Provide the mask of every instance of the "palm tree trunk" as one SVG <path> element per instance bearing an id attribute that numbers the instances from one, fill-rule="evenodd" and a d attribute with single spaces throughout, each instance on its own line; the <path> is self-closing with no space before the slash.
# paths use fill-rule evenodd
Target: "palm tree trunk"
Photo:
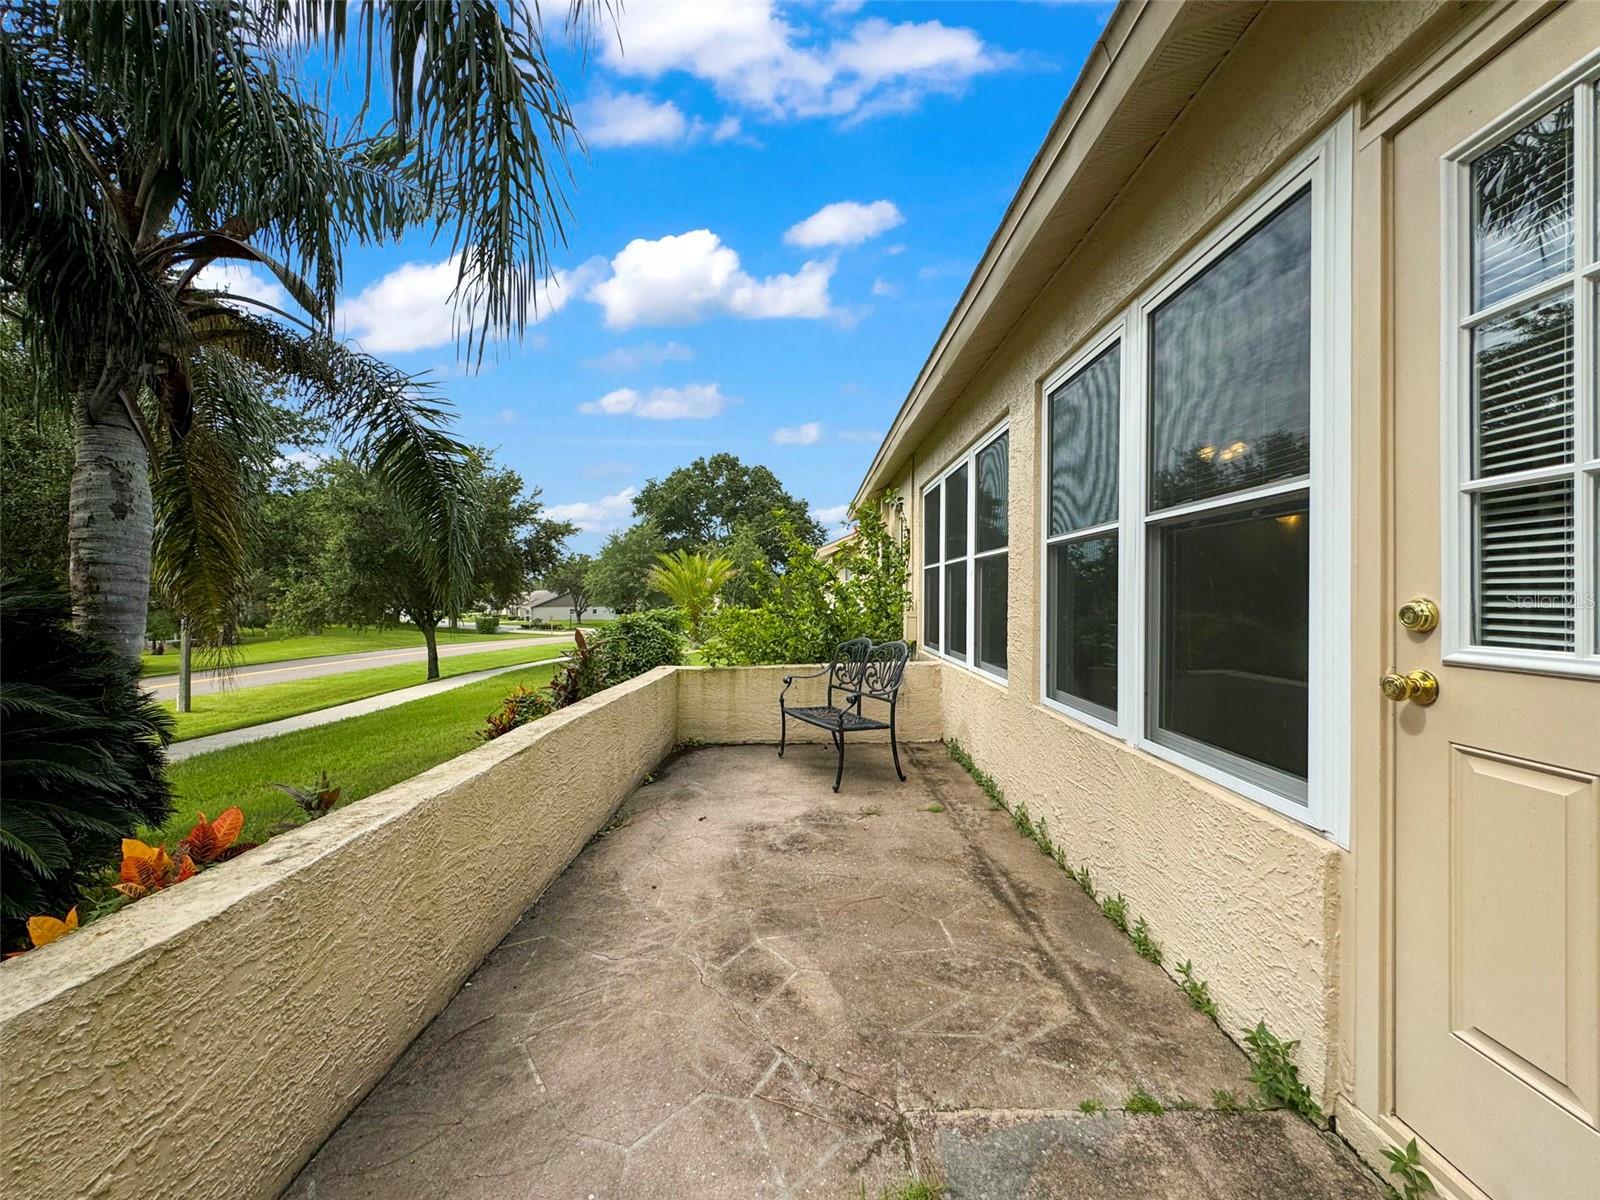
<path id="1" fill-rule="evenodd" d="M 421 627 L 427 650 L 427 673 L 426 678 L 430 681 L 438 679 L 440 674 L 438 652 L 436 636 L 437 620 L 430 622 L 417 622 Z"/>
<path id="2" fill-rule="evenodd" d="M 75 459 L 71 480 L 68 530 L 70 587 L 73 592 L 76 628 L 103 638 L 125 657 L 138 658 L 146 625 L 151 565 L 153 514 L 147 446 L 127 410 L 118 402 L 101 420 L 91 420 L 80 404 L 76 422 Z"/>

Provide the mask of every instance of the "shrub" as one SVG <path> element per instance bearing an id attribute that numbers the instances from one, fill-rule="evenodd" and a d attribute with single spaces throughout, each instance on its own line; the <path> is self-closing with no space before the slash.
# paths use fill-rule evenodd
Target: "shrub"
<path id="1" fill-rule="evenodd" d="M 880 642 L 903 638 L 905 609 L 909 599 L 906 549 L 889 534 L 878 502 L 863 505 L 852 511 L 858 535 L 827 562 L 788 525 L 779 520 L 779 528 L 787 542 L 786 566 L 770 568 L 758 581 L 745 581 L 761 600 L 757 607 L 722 607 L 706 620 L 706 660 L 717 665 L 826 662 L 839 642 L 864 636 Z"/>
<path id="2" fill-rule="evenodd" d="M 599 668 L 603 686 L 613 686 L 663 665 L 675 665 L 682 661 L 683 645 L 682 636 L 678 629 L 649 613 L 622 614 L 592 639 L 600 664 Z M 676 609 L 660 610 L 676 616 Z"/>
<path id="3" fill-rule="evenodd" d="M 545 715 L 556 707 L 553 695 L 548 687 L 532 689 L 520 684 L 504 701 L 500 710 L 487 716 L 487 725 L 478 735 L 483 741 L 491 741 L 520 726 Z"/>
<path id="4" fill-rule="evenodd" d="M 473 617 L 476 633 L 487 634 L 498 632 L 500 618 L 497 614 L 487 613 L 485 614 L 478 614 Z"/>
<path id="5" fill-rule="evenodd" d="M 165 774 L 163 749 L 172 736 L 172 719 L 139 687 L 138 666 L 98 640 L 72 630 L 68 598 L 58 585 L 0 580 L 0 720 L 5 728 L 0 770 L 0 938 L 8 947 L 21 942 L 24 918 L 34 913 L 70 911 L 86 881 L 119 861 L 122 840 L 146 826 L 162 826 L 174 807 Z"/>
<path id="6" fill-rule="evenodd" d="M 688 634 L 688 623 L 681 609 L 671 606 L 663 606 L 638 611 L 635 615 L 647 617 L 671 631 L 683 636 Z"/>

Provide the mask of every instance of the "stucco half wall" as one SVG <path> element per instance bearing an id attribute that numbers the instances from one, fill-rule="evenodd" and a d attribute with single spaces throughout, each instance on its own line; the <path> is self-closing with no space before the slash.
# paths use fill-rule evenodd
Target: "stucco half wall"
<path id="1" fill-rule="evenodd" d="M 676 669 L 662 667 L 278 838 L 256 851 L 7 965 L 0 980 L 0 1061 L 5 1064 L 6 1113 L 0 1138 L 0 1194 L 33 1200 L 273 1197 L 456 990 L 466 977 L 676 742 Z"/>
<path id="2" fill-rule="evenodd" d="M 816 664 L 721 668 L 691 667 L 679 670 L 679 740 L 723 744 L 777 742 L 779 735 L 779 716 L 776 700 L 785 676 L 818 671 Z M 907 665 L 896 713 L 897 739 L 903 742 L 936 741 L 943 737 L 940 699 L 943 675 L 942 663 L 913 661 Z M 826 702 L 826 677 L 797 680 L 787 698 L 791 705 L 817 705 Z M 827 731 L 797 721 L 788 722 L 788 740 L 801 743 L 829 742 Z M 867 698 L 862 705 L 866 715 L 886 719 L 887 707 Z M 885 732 L 851 734 L 848 742 L 888 740 Z"/>

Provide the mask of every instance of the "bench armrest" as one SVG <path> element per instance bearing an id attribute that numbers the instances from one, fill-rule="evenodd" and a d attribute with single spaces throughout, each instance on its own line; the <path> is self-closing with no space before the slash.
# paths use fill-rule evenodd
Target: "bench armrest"
<path id="1" fill-rule="evenodd" d="M 814 678 L 828 674 L 831 668 L 826 667 L 817 671 L 796 675 L 787 675 L 782 678 L 784 686 L 780 694 L 780 704 L 782 704 L 784 696 L 795 681 L 803 679 Z"/>

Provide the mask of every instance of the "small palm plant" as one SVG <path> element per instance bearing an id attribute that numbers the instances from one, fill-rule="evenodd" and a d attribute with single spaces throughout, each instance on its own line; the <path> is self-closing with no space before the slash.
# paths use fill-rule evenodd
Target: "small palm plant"
<path id="1" fill-rule="evenodd" d="M 725 556 L 680 550 L 657 555 L 658 564 L 650 571 L 649 585 L 666 595 L 683 613 L 692 639 L 697 643 L 701 640 L 704 622 L 713 607 L 717 593 L 736 573 L 733 561 Z"/>

